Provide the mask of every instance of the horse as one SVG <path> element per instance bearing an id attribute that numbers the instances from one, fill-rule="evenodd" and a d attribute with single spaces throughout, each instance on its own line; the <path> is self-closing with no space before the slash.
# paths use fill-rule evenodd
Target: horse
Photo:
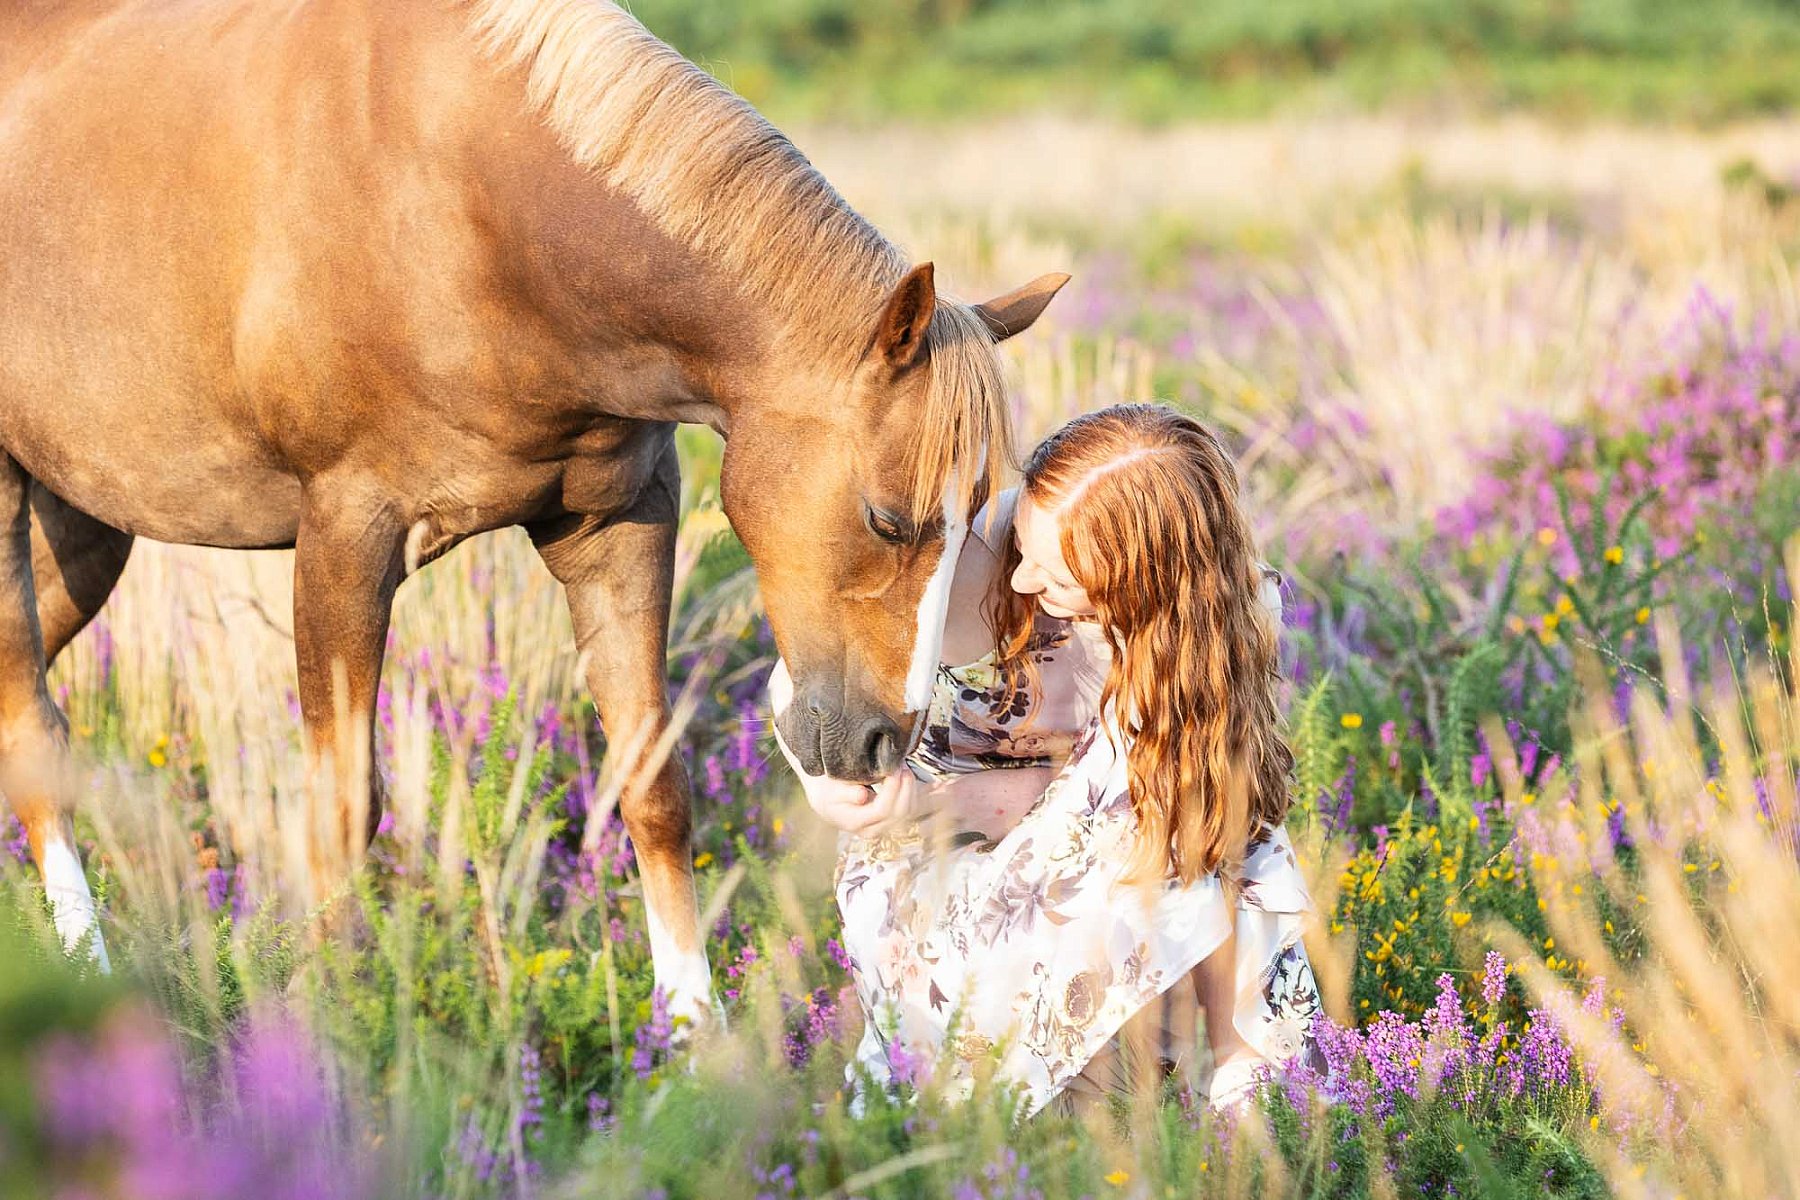
<path id="1" fill-rule="evenodd" d="M 62 942 L 107 963 L 70 817 L 66 723 L 47 692 L 45 668 L 103 605 L 138 538 L 233 548 L 292 548 L 297 688 L 309 768 L 335 804 L 329 823 L 354 862 L 381 804 L 371 721 L 393 596 L 403 579 L 469 536 L 518 524 L 567 593 L 586 683 L 626 787 L 619 809 L 638 858 L 655 975 L 677 1013 L 705 1020 L 714 1004 L 690 863 L 690 783 L 667 743 L 666 655 L 678 503 L 675 425 L 701 422 L 724 436 L 721 505 L 752 561 L 777 646 L 797 682 L 781 731 L 807 769 L 867 782 L 891 772 L 919 738 L 958 548 L 983 493 L 1012 452 L 998 341 L 1030 326 L 1068 277 L 1055 272 L 979 305 L 938 295 L 931 263 L 915 265 L 842 199 L 791 142 L 750 106 L 604 0 L 2 0 L 0 21 L 0 781 L 27 831 Z"/>

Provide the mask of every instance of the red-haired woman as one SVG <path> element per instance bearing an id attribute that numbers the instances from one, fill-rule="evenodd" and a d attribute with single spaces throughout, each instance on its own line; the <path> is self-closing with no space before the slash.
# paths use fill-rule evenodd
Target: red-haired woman
<path id="1" fill-rule="evenodd" d="M 858 1057 L 881 1079 L 915 1064 L 943 1063 L 961 1087 L 991 1058 L 1002 1082 L 1021 1085 L 1028 1110 L 1130 1085 L 1135 1067 L 1120 1043 L 1139 1047 L 1137 1061 L 1184 1067 L 1202 1009 L 1215 1068 L 1208 1091 L 1215 1105 L 1240 1103 L 1259 1064 L 1307 1052 L 1319 999 L 1300 935 L 1309 897 L 1284 827 L 1291 760 L 1276 710 L 1278 598 L 1256 555 L 1229 455 L 1203 426 L 1164 406 L 1132 403 L 1076 417 L 1034 449 L 1019 489 L 999 494 L 977 518 L 957 563 L 941 666 L 925 736 L 904 770 L 875 788 L 801 775 L 813 809 L 846 832 L 836 884 L 855 981 L 870 1022 Z M 770 688 L 779 711 L 790 689 L 780 668 Z"/>

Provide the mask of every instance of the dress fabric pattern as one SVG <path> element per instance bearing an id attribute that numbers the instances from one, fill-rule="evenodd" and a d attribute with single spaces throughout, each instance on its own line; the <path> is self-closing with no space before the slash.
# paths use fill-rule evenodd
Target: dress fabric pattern
<path id="1" fill-rule="evenodd" d="M 835 883 L 854 979 L 868 1020 L 858 1057 L 878 1080 L 891 1079 L 895 1063 L 944 1061 L 953 1088 L 968 1089 L 978 1062 L 999 1053 L 997 1079 L 1021 1087 L 1026 1110 L 1035 1112 L 1058 1095 L 1134 1014 L 1178 982 L 1237 932 L 1236 1029 L 1255 1050 L 1274 1061 L 1304 1054 L 1323 1064 L 1309 1032 L 1321 1000 L 1300 937 L 1310 899 L 1286 829 L 1262 830 L 1243 866 L 1234 903 L 1213 874 L 1190 883 L 1136 884 L 1120 879 L 1136 835 L 1121 737 L 1114 723 L 1094 714 L 1072 735 L 1033 731 L 1027 720 L 1040 706 L 1024 679 L 1010 699 L 990 656 L 968 666 L 940 668 L 924 740 L 908 763 L 925 778 L 1002 766 L 1065 764 L 1050 786 L 1023 813 L 945 811 L 875 838 L 844 835 Z M 1046 690 L 1071 687 L 1069 661 L 1104 656 L 1105 639 L 1077 624 L 1057 621 L 1031 648 Z M 1092 712 L 1093 688 L 1079 687 Z"/>

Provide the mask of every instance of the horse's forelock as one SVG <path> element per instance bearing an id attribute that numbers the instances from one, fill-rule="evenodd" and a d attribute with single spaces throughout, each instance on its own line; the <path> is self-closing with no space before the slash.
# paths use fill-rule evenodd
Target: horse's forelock
<path id="1" fill-rule="evenodd" d="M 927 337 L 929 375 L 911 463 L 910 505 L 913 522 L 922 525 L 942 517 L 946 499 L 965 520 L 1003 479 L 1013 462 L 1013 437 L 1004 374 L 991 334 L 982 318 L 969 306 L 940 297 Z"/>

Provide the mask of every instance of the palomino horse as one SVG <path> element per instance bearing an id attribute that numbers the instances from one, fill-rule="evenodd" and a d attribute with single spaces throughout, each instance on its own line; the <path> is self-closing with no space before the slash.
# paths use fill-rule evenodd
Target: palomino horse
<path id="1" fill-rule="evenodd" d="M 677 504 L 674 423 L 703 422 L 726 436 L 722 503 L 755 564 L 778 645 L 798 684 L 783 731 L 808 768 L 868 781 L 892 769 L 913 743 L 935 665 L 950 572 L 971 508 L 1010 446 L 996 340 L 1029 326 L 1067 277 L 1048 276 L 983 306 L 954 304 L 849 207 L 776 129 L 612 4 L 591 0 L 6 0 L 0 7 L 0 702 L 4 786 L 27 829 L 64 940 L 104 955 L 58 778 L 65 736 L 44 669 L 106 600 L 136 536 L 229 548 L 294 547 L 298 693 L 314 763 L 329 761 L 347 847 L 360 849 L 370 720 L 393 593 L 405 574 L 474 533 L 521 524 L 567 593 L 592 695 L 615 752 L 654 744 L 669 724 L 665 662 Z M 689 863 L 690 793 L 677 756 L 665 756 L 620 801 L 641 867 L 656 976 L 684 1013 L 704 1013 L 711 995 Z"/>

